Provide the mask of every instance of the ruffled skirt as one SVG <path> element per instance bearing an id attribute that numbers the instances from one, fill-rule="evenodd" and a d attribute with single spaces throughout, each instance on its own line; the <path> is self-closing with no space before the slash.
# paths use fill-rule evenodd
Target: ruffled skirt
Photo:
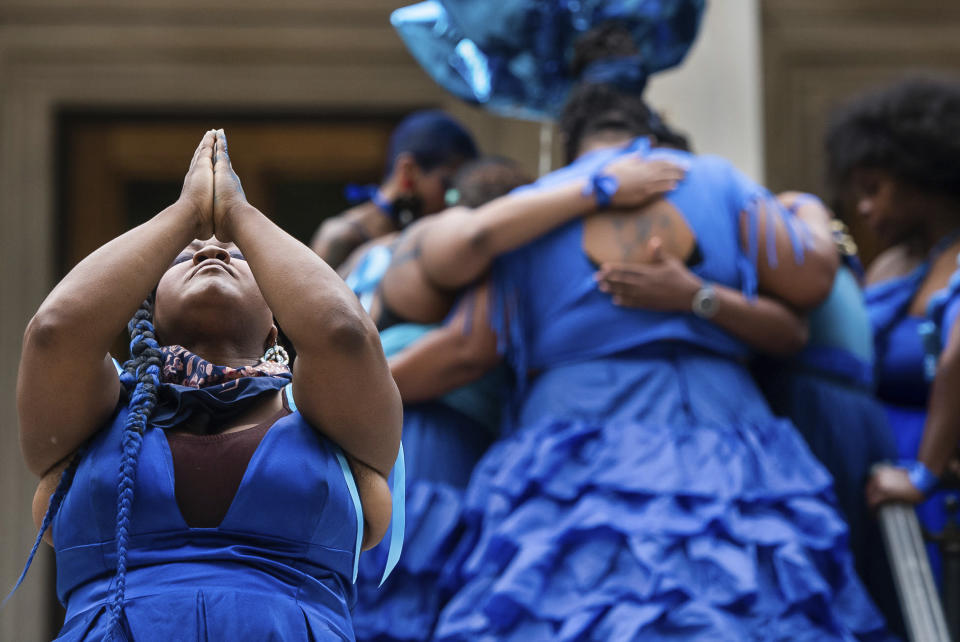
<path id="1" fill-rule="evenodd" d="M 877 463 L 897 460 L 897 447 L 883 405 L 866 389 L 815 373 L 781 367 L 777 370 L 775 363 L 766 363 L 753 372 L 774 413 L 791 420 L 814 454 L 834 478 L 834 488 L 842 515 L 846 519 L 850 533 L 850 547 L 855 559 L 858 574 L 893 629 L 902 630 L 902 618 L 889 563 L 875 515 L 867 506 L 864 491 L 872 466 Z"/>
<path id="2" fill-rule="evenodd" d="M 452 581 L 457 590 L 441 615 L 434 637 L 440 640 L 828 640 L 885 639 L 884 623 L 856 576 L 847 546 L 847 528 L 835 509 L 831 477 L 815 459 L 790 423 L 773 417 L 746 371 L 738 363 L 677 348 L 673 354 L 637 355 L 578 364 L 548 370 L 532 384 L 518 417 L 518 431 L 492 448 L 478 466 L 464 502 L 468 532 L 459 547 Z"/>

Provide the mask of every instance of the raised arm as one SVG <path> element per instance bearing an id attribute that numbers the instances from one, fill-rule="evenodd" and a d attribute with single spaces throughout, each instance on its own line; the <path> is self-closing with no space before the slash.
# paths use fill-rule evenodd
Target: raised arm
<path id="1" fill-rule="evenodd" d="M 368 201 L 337 215 L 324 220 L 313 236 L 311 247 L 327 264 L 336 269 L 348 258 L 353 251 L 366 242 L 397 230 L 396 226 L 372 201 Z"/>
<path id="2" fill-rule="evenodd" d="M 104 245 L 75 266 L 45 299 L 25 330 L 17 387 L 21 450 L 29 469 L 40 476 L 75 450 L 101 426 L 115 408 L 120 395 L 120 384 L 107 350 L 179 252 L 194 238 L 208 238 L 212 233 L 213 173 L 212 169 L 213 132 L 207 132 L 194 154 L 179 200 L 143 224 Z"/>
<path id="3" fill-rule="evenodd" d="M 521 246 L 574 219 L 596 210 L 597 200 L 593 193 L 585 189 L 589 179 L 581 179 L 552 188 L 526 191 L 498 198 L 473 211 L 459 208 L 437 215 L 425 228 L 422 239 L 420 263 L 429 279 L 442 288 L 457 289 L 467 285 L 483 275 L 497 256 Z M 638 207 L 673 190 L 684 175 L 684 169 L 665 161 L 646 161 L 635 155 L 626 155 L 610 163 L 602 172 L 617 179 L 619 186 L 612 198 L 611 205 L 618 208 Z"/>
<path id="4" fill-rule="evenodd" d="M 617 305 L 664 311 L 692 313 L 694 297 L 707 285 L 681 261 L 664 253 L 660 239 L 654 237 L 648 245 L 649 262 L 644 264 L 630 263 L 609 263 L 602 265 L 596 276 L 601 290 L 610 294 Z M 750 301 L 738 290 L 717 284 L 711 284 L 717 303 L 711 321 L 735 337 L 761 352 L 779 356 L 791 355 L 802 349 L 808 338 L 807 323 L 785 305 L 767 296 L 760 296 Z"/>
<path id="5" fill-rule="evenodd" d="M 398 453 L 402 411 L 400 399 L 386 362 L 375 326 L 354 295 L 329 265 L 307 247 L 283 231 L 247 202 L 229 160 L 226 137 L 221 129 L 217 134 L 217 149 L 214 175 L 215 187 L 214 223 L 217 236 L 221 241 L 233 241 L 242 252 L 273 314 L 296 349 L 293 388 L 299 410 L 310 423 L 339 445 L 350 455 L 385 477 L 389 473 Z"/>
<path id="6" fill-rule="evenodd" d="M 500 357 L 497 351 L 497 337 L 489 325 L 490 304 L 489 282 L 485 282 L 465 294 L 446 323 L 430 332 L 400 352 L 389 358 L 390 367 L 404 403 L 413 403 L 431 400 L 479 379 L 499 363 Z"/>

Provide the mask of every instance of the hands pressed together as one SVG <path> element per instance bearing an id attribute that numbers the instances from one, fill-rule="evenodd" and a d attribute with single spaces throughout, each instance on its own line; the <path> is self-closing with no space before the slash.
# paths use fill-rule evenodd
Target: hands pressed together
<path id="1" fill-rule="evenodd" d="M 206 239 L 215 236 L 222 241 L 231 241 L 233 237 L 231 226 L 237 213 L 249 206 L 239 178 L 233 169 L 229 156 L 226 136 L 222 129 L 207 131 L 195 152 L 185 178 L 179 201 L 194 213 L 196 224 L 195 238 Z"/>

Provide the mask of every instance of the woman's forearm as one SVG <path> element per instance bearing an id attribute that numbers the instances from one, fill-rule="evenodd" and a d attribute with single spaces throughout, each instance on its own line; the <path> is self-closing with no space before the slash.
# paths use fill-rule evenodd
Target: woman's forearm
<path id="1" fill-rule="evenodd" d="M 229 235 L 244 255 L 271 310 L 299 353 L 319 347 L 324 350 L 329 346 L 331 333 L 342 329 L 346 335 L 355 330 L 376 336 L 375 326 L 363 309 L 356 296 L 330 266 L 309 248 L 277 226 L 253 206 L 247 205 L 233 215 Z"/>
<path id="2" fill-rule="evenodd" d="M 552 187 L 512 194 L 494 200 L 472 212 L 456 210 L 437 217 L 424 232 L 423 253 L 420 263 L 431 281 L 444 288 L 456 289 L 467 285 L 483 275 L 496 257 L 517 248 L 574 219 L 594 211 L 599 201 L 614 208 L 628 209 L 639 207 L 673 190 L 686 173 L 684 169 L 670 162 L 657 160 L 649 161 L 636 154 L 627 153 L 615 158 L 589 179 L 585 177 Z"/>
<path id="3" fill-rule="evenodd" d="M 941 356 L 931 390 L 925 427 L 917 458 L 926 465 L 935 475 L 940 476 L 945 472 L 948 462 L 953 455 L 960 440 L 960 395 L 956 394 L 960 387 L 960 324 L 955 324 L 951 330 L 947 346 Z"/>
<path id="4" fill-rule="evenodd" d="M 390 368 L 404 403 L 415 403 L 431 400 L 478 380 L 499 363 L 495 339 L 487 345 L 477 345 L 477 341 L 464 334 L 462 328 L 448 325 L 436 329 L 389 359 Z"/>
<path id="5" fill-rule="evenodd" d="M 748 300 L 739 290 L 715 285 L 718 301 L 717 313 L 712 319 L 718 326 L 758 351 L 775 356 L 789 356 L 801 350 L 807 342 L 809 331 L 806 321 L 783 304 L 771 298 L 759 296 L 753 301 Z"/>
<path id="6" fill-rule="evenodd" d="M 488 282 L 479 285 L 464 294 L 443 326 L 437 328 L 389 359 L 391 371 L 405 403 L 414 403 L 434 399 L 479 379 L 499 363 L 500 357 L 497 351 L 497 337 L 490 325 L 490 286 Z"/>
<path id="7" fill-rule="evenodd" d="M 336 216 L 326 219 L 317 230 L 311 242 L 312 249 L 332 267 L 336 269 L 347 259 L 354 250 L 365 242 L 396 230 L 395 224 L 381 212 L 375 203 L 366 202 Z"/>
<path id="8" fill-rule="evenodd" d="M 441 287 L 452 289 L 463 287 L 474 281 L 487 271 L 496 257 L 532 241 L 545 233 L 595 209 L 596 203 L 593 197 L 582 192 L 586 181 L 580 180 L 546 191 L 531 191 L 501 197 L 475 210 L 457 209 L 438 215 L 424 227 L 422 235 L 420 263 L 429 279 Z"/>

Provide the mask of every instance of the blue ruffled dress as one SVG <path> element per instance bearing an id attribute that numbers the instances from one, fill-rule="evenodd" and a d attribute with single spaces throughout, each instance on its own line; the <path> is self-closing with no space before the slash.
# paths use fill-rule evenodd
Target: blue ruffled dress
<path id="1" fill-rule="evenodd" d="M 445 567 L 462 535 L 461 510 L 464 490 L 474 467 L 491 443 L 499 423 L 500 382 L 494 375 L 431 402 L 404 405 L 402 440 L 406 465 L 406 509 L 403 553 L 396 568 L 381 587 L 380 582 L 387 554 L 389 537 L 361 557 L 357 584 L 358 600 L 352 612 L 357 639 L 373 641 L 416 641 L 429 639 L 447 595 L 442 586 Z M 376 246 L 359 262 L 347 281 L 367 307 L 389 263 L 389 248 Z M 381 342 L 388 357 L 417 341 L 437 326 L 401 323 L 381 332 Z"/>
<path id="2" fill-rule="evenodd" d="M 809 315 L 810 334 L 807 346 L 791 359 L 760 359 L 753 366 L 755 377 L 774 413 L 790 419 L 804 438 L 813 453 L 832 475 L 839 505 L 850 529 L 850 547 L 855 557 L 858 574 L 892 625 L 899 624 L 901 617 L 890 570 L 877 523 L 866 504 L 864 490 L 872 466 L 878 462 L 896 460 L 897 450 L 884 408 L 874 395 L 874 350 L 871 327 L 862 292 L 852 268 L 842 264 L 828 299 Z"/>
<path id="3" fill-rule="evenodd" d="M 887 415 L 896 443 L 898 459 L 916 459 L 925 426 L 930 387 L 924 364 L 926 352 L 921 336 L 921 330 L 928 318 L 908 316 L 910 304 L 929 271 L 930 259 L 909 274 L 872 285 L 864 292 L 875 336 L 877 359 L 877 395 L 884 404 Z M 922 525 L 932 533 L 939 533 L 947 523 L 946 500 L 949 495 L 958 496 L 956 491 L 937 491 L 916 509 Z M 952 292 L 942 319 L 938 320 L 941 344 L 945 345 L 947 337 L 960 311 L 960 292 Z M 935 544 L 929 543 L 927 548 L 934 574 L 940 578 L 940 554 Z"/>
<path id="4" fill-rule="evenodd" d="M 205 391 L 162 384 L 161 398 L 175 403 L 158 407 L 143 440 L 136 477 L 126 580 L 125 625 L 132 639 L 141 642 L 228 640 L 244 641 L 291 640 L 354 640 L 349 607 L 355 599 L 353 580 L 359 553 L 362 514 L 352 474 L 340 448 L 319 434 L 296 410 L 273 423 L 255 452 L 224 520 L 215 528 L 190 528 L 181 516 L 175 497 L 172 455 L 162 428 L 179 422 L 197 404 L 229 405 L 286 386 L 288 378 L 261 377 L 243 381 L 234 399 L 204 399 Z M 56 547 L 58 597 L 66 608 L 66 620 L 57 641 L 103 640 L 107 631 L 116 564 L 115 528 L 122 434 L 129 409 L 121 403 L 111 423 L 91 441 L 52 528 Z"/>
<path id="5" fill-rule="evenodd" d="M 713 325 L 690 315 L 620 308 L 596 288 L 594 269 L 582 250 L 582 221 L 575 221 L 498 260 L 494 273 L 502 308 L 496 318 L 506 357 L 521 382 L 512 416 L 510 436 L 494 445 L 475 470 L 465 501 L 469 532 L 458 552 L 457 591 L 441 614 L 435 640 L 831 640 L 884 639 L 884 623 L 857 578 L 847 546 L 847 528 L 835 509 L 831 479 L 789 422 L 774 418 L 743 363 L 747 348 Z M 693 269 L 705 279 L 754 292 L 755 266 L 739 246 L 738 215 L 765 193 L 720 159 L 632 145 L 631 149 L 690 165 L 685 181 L 668 197 L 693 228 L 705 259 Z M 539 181 L 541 186 L 590 175 L 621 150 L 602 150 Z"/>

